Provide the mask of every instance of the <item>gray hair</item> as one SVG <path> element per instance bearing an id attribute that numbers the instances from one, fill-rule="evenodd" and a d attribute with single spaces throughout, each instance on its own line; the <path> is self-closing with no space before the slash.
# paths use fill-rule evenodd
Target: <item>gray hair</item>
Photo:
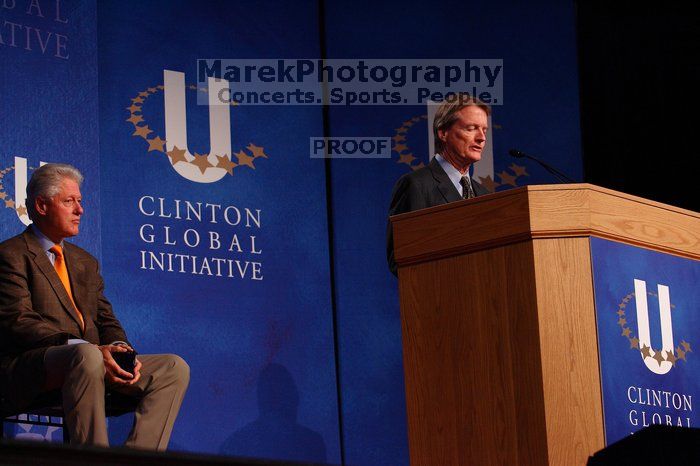
<path id="1" fill-rule="evenodd" d="M 75 181 L 78 185 L 82 185 L 83 177 L 79 170 L 72 166 L 67 164 L 58 164 L 50 163 L 40 167 L 34 171 L 27 185 L 26 192 L 27 197 L 26 206 L 28 215 L 31 220 L 35 220 L 36 216 L 35 204 L 38 197 L 49 198 L 53 197 L 60 191 L 61 185 L 65 178 Z"/>
<path id="2" fill-rule="evenodd" d="M 477 106 L 485 111 L 488 117 L 490 114 L 490 107 L 480 100 L 467 93 L 462 93 L 458 94 L 449 94 L 437 110 L 433 122 L 434 148 L 436 153 L 442 153 L 444 146 L 443 142 L 438 135 L 439 130 L 446 130 L 450 128 L 458 118 L 457 113 L 464 108 L 471 105 Z"/>

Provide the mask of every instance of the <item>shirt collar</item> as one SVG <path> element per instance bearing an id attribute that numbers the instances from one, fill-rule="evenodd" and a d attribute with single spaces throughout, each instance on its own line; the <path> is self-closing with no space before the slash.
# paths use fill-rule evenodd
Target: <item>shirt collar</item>
<path id="1" fill-rule="evenodd" d="M 48 251 L 56 244 L 40 231 L 40 229 L 33 223 L 31 225 L 32 231 L 36 237 L 39 243 L 44 250 L 44 251 Z M 63 247 L 63 242 L 61 242 L 60 246 Z"/>
<path id="2" fill-rule="evenodd" d="M 441 154 L 436 154 L 435 157 L 440 165 L 448 176 L 451 181 L 460 193 L 461 191 L 461 186 L 460 181 L 463 176 L 456 168 L 441 156 Z M 463 177 L 470 178 L 468 169 Z"/>

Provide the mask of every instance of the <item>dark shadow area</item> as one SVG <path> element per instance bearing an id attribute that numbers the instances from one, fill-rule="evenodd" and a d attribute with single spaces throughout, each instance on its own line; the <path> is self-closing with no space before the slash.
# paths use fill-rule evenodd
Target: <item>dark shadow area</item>
<path id="1" fill-rule="evenodd" d="M 697 187 L 700 174 L 700 157 L 697 140 L 697 116 L 700 100 L 696 87 L 700 79 L 700 41 L 699 16 L 690 4 L 590 2 L 576 1 L 580 74 L 581 118 L 585 177 L 587 182 L 696 211 L 700 210 L 700 198 Z"/>
<path id="2" fill-rule="evenodd" d="M 619 465 L 652 466 L 658 465 L 671 466 L 679 466 L 700 464 L 700 429 L 678 427 L 663 425 L 652 425 L 608 446 L 590 457 L 587 463 L 588 466 L 615 466 Z"/>
<path id="3" fill-rule="evenodd" d="M 293 378 L 284 366 L 275 363 L 265 366 L 258 379 L 257 386 L 258 407 L 259 413 L 258 418 L 231 435 L 221 446 L 219 453 L 232 456 L 264 458 L 273 453 L 279 458 L 295 461 L 318 463 L 325 463 L 327 459 L 325 442 L 320 434 L 298 423 L 297 419 L 299 403 L 299 393 Z"/>

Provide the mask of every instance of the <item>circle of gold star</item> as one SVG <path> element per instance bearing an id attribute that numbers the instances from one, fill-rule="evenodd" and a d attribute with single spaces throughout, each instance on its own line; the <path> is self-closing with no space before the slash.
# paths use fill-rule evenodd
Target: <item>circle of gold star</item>
<path id="1" fill-rule="evenodd" d="M 422 120 L 427 120 L 427 115 L 420 115 L 404 121 L 400 127 L 395 128 L 395 135 L 391 138 L 393 142 L 392 151 L 398 155 L 397 163 L 406 165 L 414 171 L 424 167 L 425 163 L 419 160 L 412 152 L 407 143 L 406 138 L 409 131 L 412 127 Z M 485 177 L 479 177 L 479 181 L 482 186 L 490 192 L 494 192 L 500 186 L 510 185 L 514 187 L 518 187 L 517 180 L 520 177 L 529 176 L 525 167 L 512 163 L 508 168 L 495 175 L 501 181 L 496 181 L 489 176 Z M 494 129 L 501 129 L 500 125 L 494 125 Z"/>
<path id="2" fill-rule="evenodd" d="M 8 208 L 13 210 L 20 216 L 27 214 L 27 209 L 25 205 L 16 205 L 15 200 L 10 197 L 5 191 L 5 185 L 3 180 L 5 176 L 12 172 L 15 168 L 14 166 L 10 166 L 0 170 L 0 201 L 4 204 L 5 208 Z M 30 171 L 34 170 L 34 167 L 28 167 Z"/>
<path id="3" fill-rule="evenodd" d="M 617 324 L 622 328 L 621 335 L 627 339 L 630 345 L 630 349 L 639 351 L 643 359 L 650 358 L 656 360 L 659 366 L 665 361 L 671 362 L 674 368 L 678 360 L 687 361 L 687 353 L 692 352 L 691 344 L 684 340 L 671 352 L 662 351 L 662 349 L 655 349 L 642 343 L 641 348 L 639 339 L 633 334 L 631 329 L 627 324 L 625 308 L 635 295 L 635 293 L 630 293 L 624 297 L 618 305 L 616 314 L 618 319 Z M 658 298 L 658 294 L 648 290 L 647 295 Z M 675 309 L 675 305 L 671 303 L 671 308 Z"/>
<path id="4" fill-rule="evenodd" d="M 143 138 L 148 145 L 147 152 L 161 153 L 167 156 L 171 165 L 179 163 L 190 164 L 200 170 L 203 175 L 208 168 L 222 168 L 231 176 L 235 168 L 245 166 L 255 170 L 254 161 L 259 158 L 268 158 L 263 146 L 257 146 L 252 142 L 234 154 L 238 160 L 234 163 L 231 157 L 221 154 L 214 154 L 217 160 L 216 164 L 212 164 L 209 160 L 209 153 L 194 153 L 189 161 L 187 157 L 187 149 L 175 146 L 169 151 L 165 150 L 166 142 L 149 127 L 143 116 L 143 105 L 148 98 L 164 90 L 164 85 L 156 85 L 138 93 L 136 97 L 131 99 L 131 105 L 125 109 L 129 111 L 129 117 L 125 121 L 131 123 L 134 130 L 131 136 Z M 209 88 L 192 85 L 187 85 L 187 89 L 207 93 Z M 237 106 L 237 102 L 233 101 L 230 105 Z"/>

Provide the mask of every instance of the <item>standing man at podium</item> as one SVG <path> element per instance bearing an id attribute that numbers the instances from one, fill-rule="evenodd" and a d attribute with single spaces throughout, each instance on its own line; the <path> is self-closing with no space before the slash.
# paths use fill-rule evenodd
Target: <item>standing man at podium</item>
<path id="1" fill-rule="evenodd" d="M 470 198 L 489 193 L 486 189 L 470 178 L 469 171 L 472 164 L 479 161 L 486 142 L 490 109 L 487 105 L 468 94 L 459 94 L 458 98 L 447 100 L 438 107 L 433 123 L 435 155 L 427 166 L 401 177 L 394 186 L 389 211 L 390 216 Z M 387 257 L 390 270 L 396 276 L 397 265 L 394 259 L 393 234 L 390 221 L 387 230 Z"/>
<path id="2" fill-rule="evenodd" d="M 79 171 L 70 165 L 47 164 L 35 170 L 27 186 L 27 208 L 33 223 L 23 233 L 0 244 L 0 392 L 3 409 L 20 412 L 45 392 L 60 390 L 65 414 L 64 423 L 70 434 L 71 443 L 108 446 L 105 413 L 105 387 L 138 398 L 133 428 L 126 444 L 130 447 L 165 450 L 189 381 L 189 367 L 180 357 L 171 354 L 142 355 L 135 359 L 126 335 L 103 292 L 104 285 L 96 259 L 84 250 L 63 240 L 78 234 L 83 211 L 80 187 L 83 178 Z M 126 352 L 131 354 L 130 364 L 117 362 Z"/>

